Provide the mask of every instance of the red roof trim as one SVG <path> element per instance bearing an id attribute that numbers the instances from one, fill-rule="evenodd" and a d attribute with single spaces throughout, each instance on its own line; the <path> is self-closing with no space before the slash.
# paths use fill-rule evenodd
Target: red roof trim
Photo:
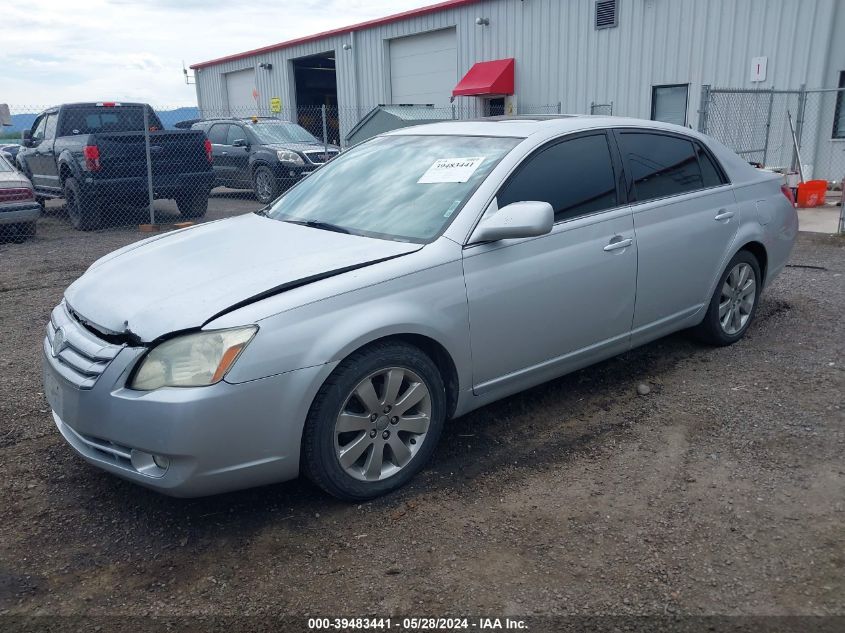
<path id="1" fill-rule="evenodd" d="M 446 0 L 439 3 L 371 20 L 348 26 L 294 39 L 271 45 L 219 58 L 190 65 L 190 69 L 197 69 L 283 49 L 329 37 L 366 29 L 411 18 L 438 12 L 443 10 L 456 8 L 480 2 L 480 0 Z"/>
<path id="2" fill-rule="evenodd" d="M 509 95 L 514 94 L 514 87 L 515 63 L 514 58 L 506 58 L 506 59 L 478 62 L 474 64 L 453 90 L 452 96 Z"/>

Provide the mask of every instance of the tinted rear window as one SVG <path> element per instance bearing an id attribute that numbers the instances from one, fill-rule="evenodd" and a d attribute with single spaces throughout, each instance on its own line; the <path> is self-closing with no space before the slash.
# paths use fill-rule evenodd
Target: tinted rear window
<path id="1" fill-rule="evenodd" d="M 704 150 L 701 146 L 697 145 L 696 147 L 702 173 L 704 187 L 712 187 L 727 183 L 722 174 L 707 151 Z"/>
<path id="2" fill-rule="evenodd" d="M 675 195 L 697 190 L 704 187 L 702 175 L 694 147 L 691 141 L 672 136 L 637 132 L 623 132 L 620 136 L 621 150 L 632 175 L 636 200 L 641 201 Z"/>
<path id="3" fill-rule="evenodd" d="M 96 106 L 89 107 L 74 107 L 65 109 L 61 126 L 63 135 L 89 134 L 100 133 L 144 131 L 144 115 L 142 107 L 132 106 L 118 106 L 114 107 Z M 150 111 L 148 115 L 148 121 L 151 129 L 163 129 L 156 115 Z"/>
<path id="4" fill-rule="evenodd" d="M 211 143 L 215 144 L 224 145 L 227 143 L 227 135 L 229 127 L 229 124 L 214 124 L 209 130 L 207 135 Z"/>

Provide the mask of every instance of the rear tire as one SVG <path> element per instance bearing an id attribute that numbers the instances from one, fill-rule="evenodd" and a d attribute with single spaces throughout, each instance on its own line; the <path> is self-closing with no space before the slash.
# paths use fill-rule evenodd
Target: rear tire
<path id="1" fill-rule="evenodd" d="M 275 200 L 279 194 L 279 186 L 273 171 L 267 166 L 260 165 L 254 169 L 253 176 L 253 190 L 258 201 L 264 204 L 268 204 Z"/>
<path id="2" fill-rule="evenodd" d="M 100 201 L 94 199 L 90 196 L 86 196 L 82 193 L 78 183 L 74 177 L 68 177 L 65 181 L 64 188 L 65 208 L 72 225 L 78 230 L 87 231 L 99 229 L 102 225 L 102 210 Z"/>
<path id="3" fill-rule="evenodd" d="M 190 219 L 195 219 L 204 217 L 207 211 L 209 191 L 200 191 L 182 195 L 176 198 L 177 207 L 182 217 Z"/>
<path id="4" fill-rule="evenodd" d="M 759 261 L 751 252 L 742 249 L 732 258 L 719 280 L 703 320 L 693 331 L 701 341 L 714 346 L 726 346 L 735 343 L 744 336 L 755 315 L 761 289 L 761 277 Z"/>
<path id="5" fill-rule="evenodd" d="M 302 462 L 305 475 L 328 493 L 343 500 L 356 501 L 370 499 L 390 492 L 402 486 L 421 470 L 435 450 L 446 417 L 446 396 L 442 379 L 435 363 L 418 348 L 399 342 L 382 342 L 354 353 L 341 362 L 318 391 L 307 417 L 302 442 Z"/>

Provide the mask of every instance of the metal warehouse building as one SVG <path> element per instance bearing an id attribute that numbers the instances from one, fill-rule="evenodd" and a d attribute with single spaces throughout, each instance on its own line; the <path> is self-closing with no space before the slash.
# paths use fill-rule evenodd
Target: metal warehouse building
<path id="1" fill-rule="evenodd" d="M 816 174 L 838 179 L 839 160 L 845 153 L 845 111 L 836 88 L 845 85 L 845 3 L 840 0 L 452 0 L 426 7 L 193 65 L 198 103 L 204 116 L 272 114 L 302 121 L 304 114 L 324 105 L 336 114 L 336 140 L 345 143 L 347 134 L 378 104 L 427 104 L 458 117 L 502 113 L 599 113 L 659 119 L 712 131 L 718 125 L 724 140 L 756 161 L 761 150 L 767 163 L 786 162 L 784 125 L 787 111 L 803 128 L 802 163 L 816 163 Z M 810 99 L 801 89 L 826 89 L 817 96 L 818 110 L 802 116 Z"/>

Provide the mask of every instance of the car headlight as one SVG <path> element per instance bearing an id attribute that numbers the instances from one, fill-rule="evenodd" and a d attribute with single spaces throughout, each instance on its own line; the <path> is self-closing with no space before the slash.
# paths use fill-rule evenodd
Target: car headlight
<path id="1" fill-rule="evenodd" d="M 200 332 L 183 335 L 165 341 L 152 349 L 143 359 L 132 377 L 129 387 L 133 389 L 148 391 L 167 386 L 174 387 L 191 387 L 212 385 L 222 380 L 256 332 L 257 325 L 238 328 Z"/>
<path id="2" fill-rule="evenodd" d="M 277 157 L 280 162 L 283 162 L 295 164 L 304 164 L 304 160 L 298 153 L 290 150 L 277 150 Z"/>

